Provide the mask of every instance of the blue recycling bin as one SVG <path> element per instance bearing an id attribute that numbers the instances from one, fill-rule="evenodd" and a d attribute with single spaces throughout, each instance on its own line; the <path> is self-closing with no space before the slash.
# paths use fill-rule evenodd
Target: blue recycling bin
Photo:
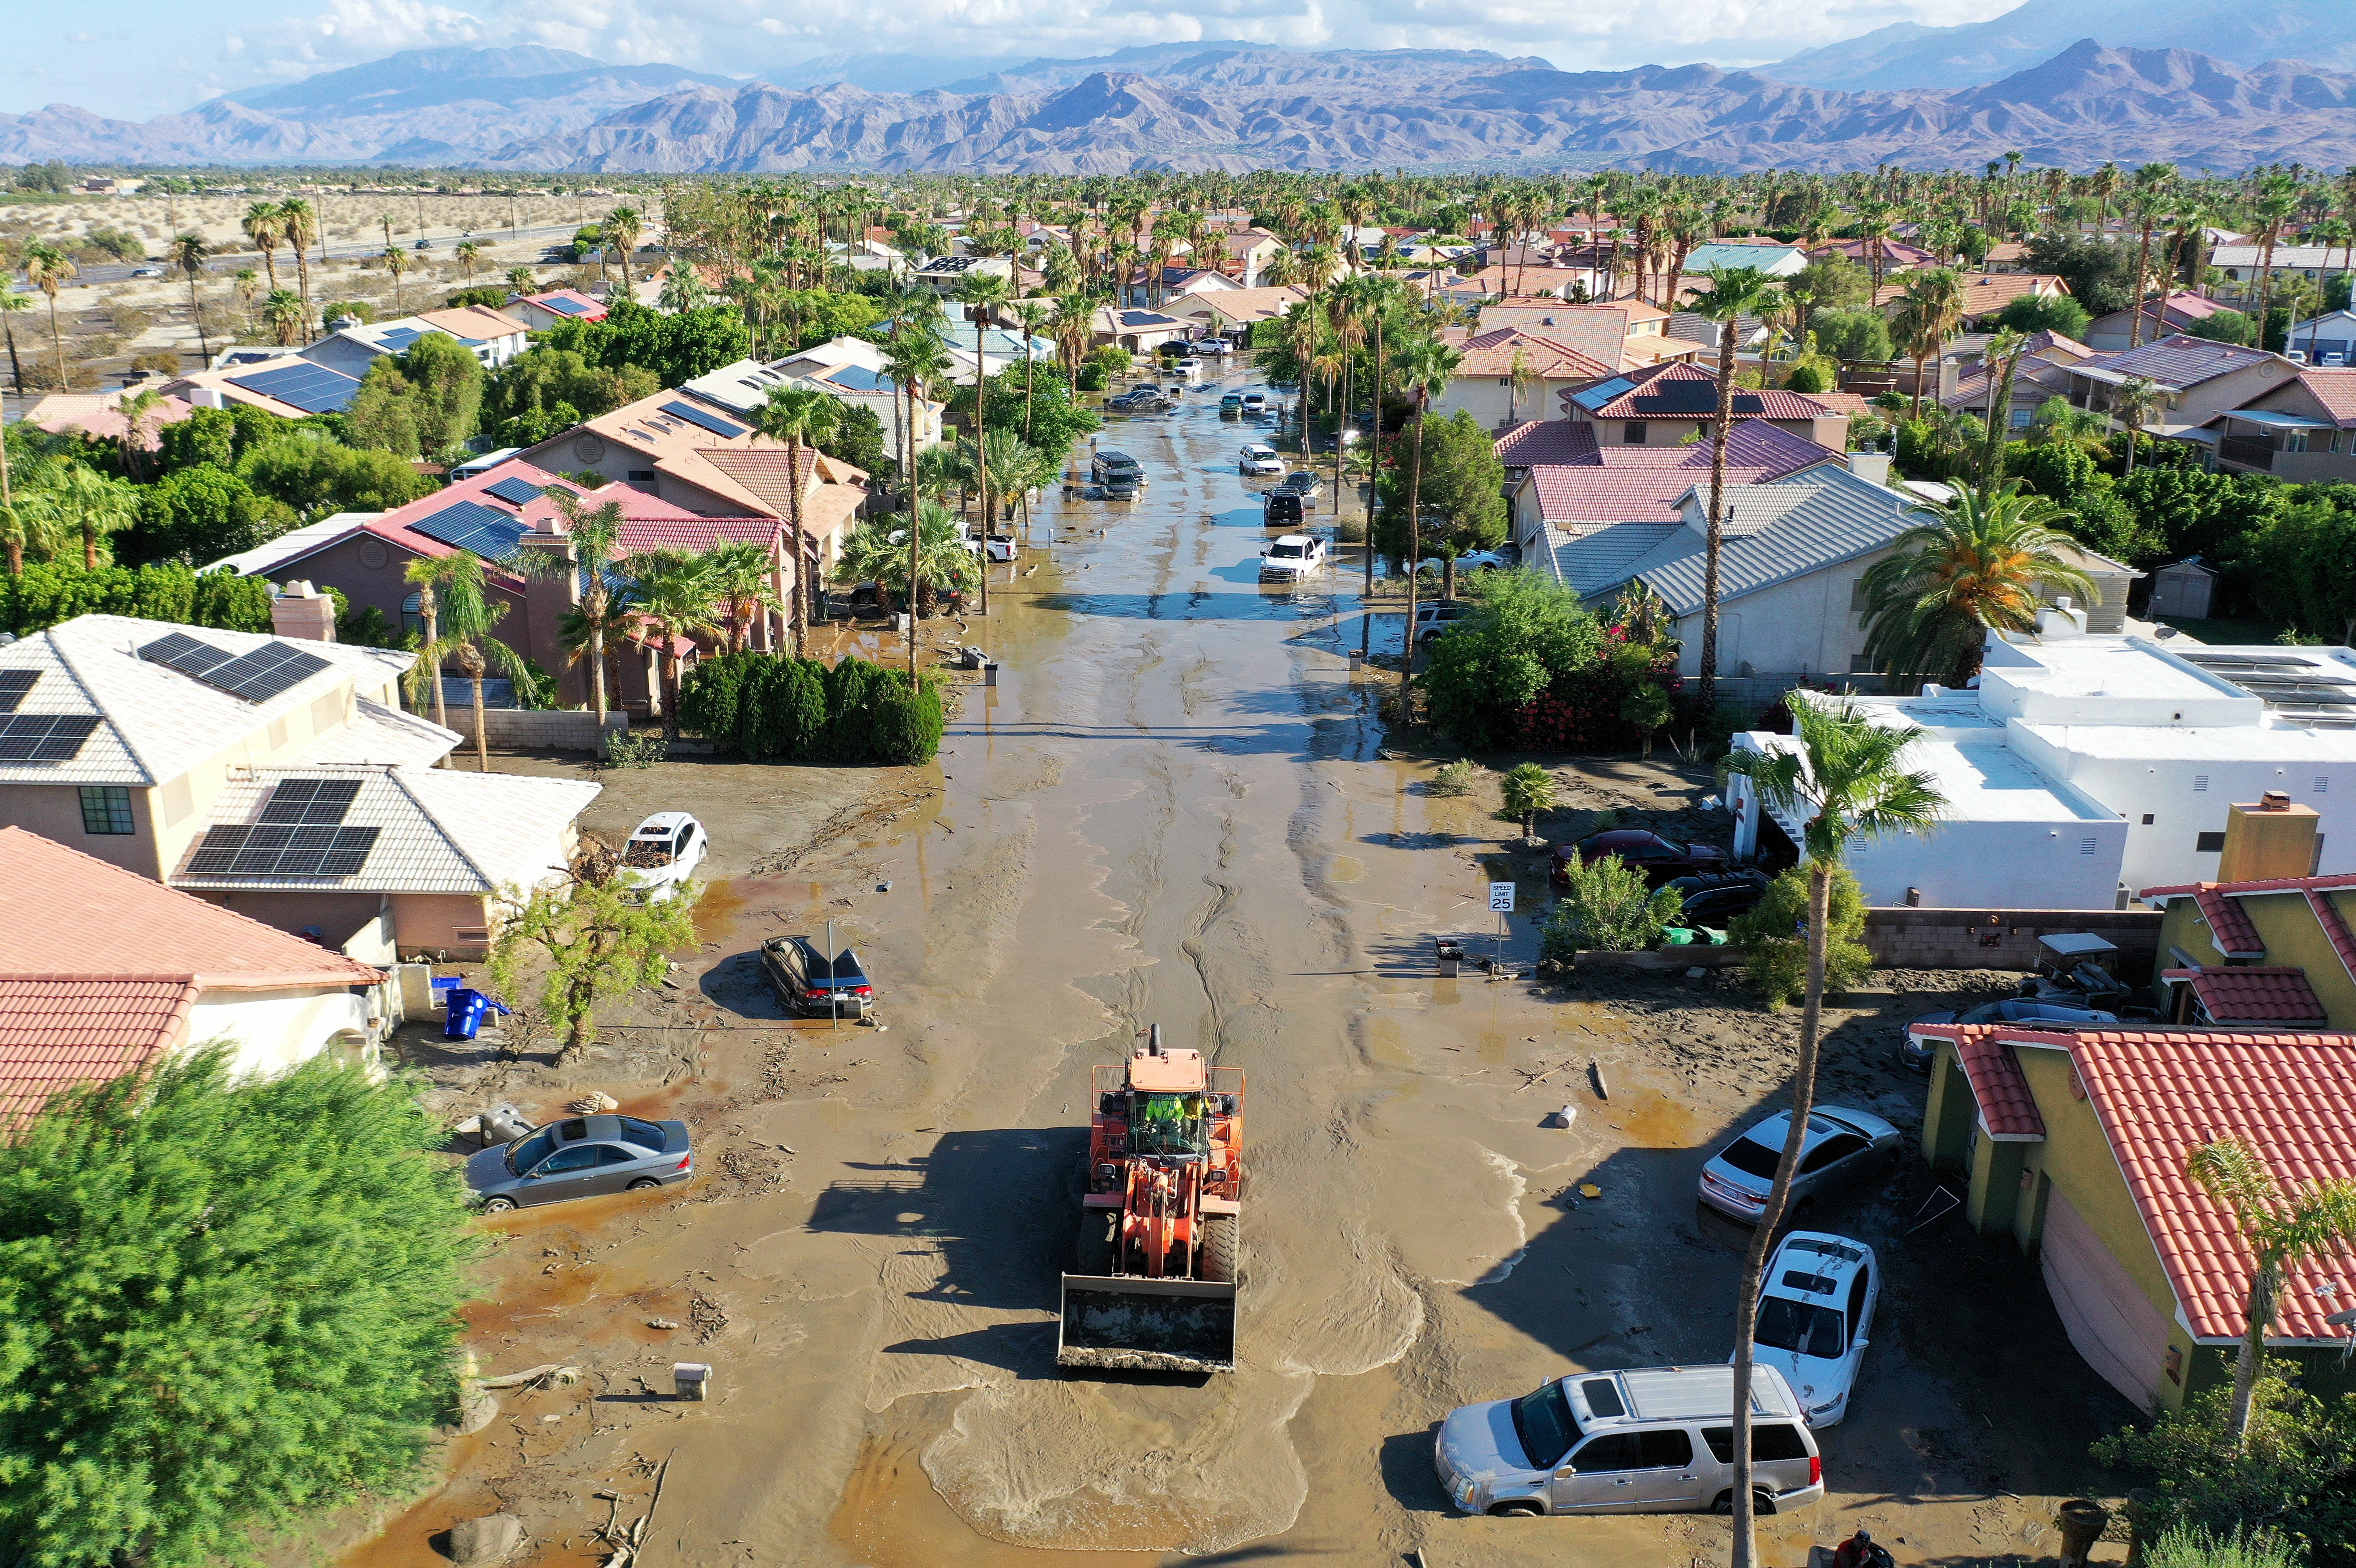
<path id="1" fill-rule="evenodd" d="M 493 1010 L 501 1016 L 509 1016 L 509 1010 L 497 1000 L 471 988 L 460 987 L 451 991 L 445 1021 L 444 1039 L 470 1040 L 476 1039 L 483 1023 Z"/>

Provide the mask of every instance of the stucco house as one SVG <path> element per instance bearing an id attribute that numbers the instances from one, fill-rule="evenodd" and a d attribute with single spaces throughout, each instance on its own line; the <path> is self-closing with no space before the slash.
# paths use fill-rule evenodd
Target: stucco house
<path id="1" fill-rule="evenodd" d="M 2218 465 L 2230 471 L 2264 473 L 2295 483 L 2327 484 L 2356 482 L 2356 368 L 2308 367 L 2244 406 L 2218 416 L 2209 427 L 2216 435 Z"/>
<path id="2" fill-rule="evenodd" d="M 2142 430 L 2155 438 L 2181 440 L 2213 449 L 2220 437 L 2211 426 L 2222 416 L 2256 402 L 2263 395 L 2297 378 L 2302 368 L 2280 356 L 2252 347 L 2178 335 L 2123 353 L 2097 355 L 2064 368 L 2072 405 L 2109 415 L 2114 428 L 2125 428 L 2115 412 L 2116 393 L 2133 377 L 2153 384 L 2161 405 L 2142 422 Z"/>
<path id="3" fill-rule="evenodd" d="M 13 826 L 0 828 L 0 877 L 24 895 L 0 901 L 0 1128 L 18 1126 L 57 1093 L 145 1070 L 171 1055 L 216 1040 L 229 1043 L 234 1070 L 250 1074 L 279 1071 L 322 1053 L 373 1064 L 376 1047 L 400 1018 L 398 995 L 382 970 Z"/>
<path id="4" fill-rule="evenodd" d="M 1707 439 L 1719 408 L 1719 383 L 1715 372 L 1694 364 L 1668 363 L 1619 374 L 1562 392 L 1558 398 L 1564 418 L 1595 426 L 1598 444 L 1675 446 L 1688 439 Z M 1735 389 L 1731 412 L 1736 420 L 1756 420 L 1837 452 L 1847 449 L 1850 415 L 1846 410 L 1784 389 Z"/>
<path id="5" fill-rule="evenodd" d="M 1463 329 L 1445 329 L 1442 336 L 1461 356 L 1449 385 L 1430 402 L 1431 412 L 1442 417 L 1464 411 L 1491 431 L 1504 431 L 1534 415 L 1541 417 L 1559 407 L 1558 395 L 1571 387 L 1587 384 L 1611 373 L 1611 368 L 1556 339 L 1509 325 L 1474 334 Z"/>

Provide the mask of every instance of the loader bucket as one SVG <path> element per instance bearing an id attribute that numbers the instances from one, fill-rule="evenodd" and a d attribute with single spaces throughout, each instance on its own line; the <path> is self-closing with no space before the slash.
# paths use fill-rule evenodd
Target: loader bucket
<path id="1" fill-rule="evenodd" d="M 1056 1358 L 1057 1365 L 1138 1371 L 1218 1372 L 1235 1369 L 1235 1314 L 1237 1285 L 1184 1279 L 1066 1275 L 1062 1276 L 1062 1313 Z"/>

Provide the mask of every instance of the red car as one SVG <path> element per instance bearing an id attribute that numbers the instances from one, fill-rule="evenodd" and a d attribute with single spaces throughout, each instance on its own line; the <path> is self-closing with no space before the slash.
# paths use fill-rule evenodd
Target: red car
<path id="1" fill-rule="evenodd" d="M 1643 829 L 1613 829 L 1555 848 L 1549 880 L 1557 889 L 1569 886 L 1568 863 L 1574 857 L 1588 864 L 1606 856 L 1614 856 L 1643 869 L 1650 886 L 1657 887 L 1674 879 L 1698 874 L 1720 872 L 1726 869 L 1726 852 L 1717 847 L 1697 842 L 1680 843 Z"/>

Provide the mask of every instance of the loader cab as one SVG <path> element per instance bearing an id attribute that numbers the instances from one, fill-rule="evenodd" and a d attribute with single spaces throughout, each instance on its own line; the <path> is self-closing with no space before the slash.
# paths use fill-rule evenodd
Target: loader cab
<path id="1" fill-rule="evenodd" d="M 1169 1157 L 1205 1157 L 1210 1151 L 1210 1128 L 1204 1094 L 1197 1093 L 1152 1093 L 1137 1094 L 1131 1109 L 1131 1150 L 1138 1155 Z"/>

